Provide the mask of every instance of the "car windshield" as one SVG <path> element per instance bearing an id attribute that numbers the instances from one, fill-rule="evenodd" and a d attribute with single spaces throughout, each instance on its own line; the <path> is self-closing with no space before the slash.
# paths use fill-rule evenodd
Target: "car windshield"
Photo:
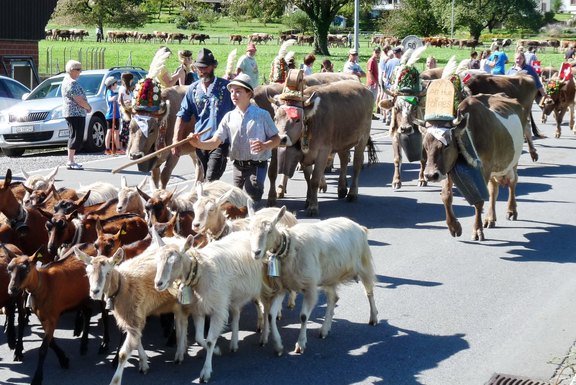
<path id="1" fill-rule="evenodd" d="M 61 87 L 64 77 L 54 77 L 47 80 L 41 84 L 28 96 L 27 100 L 62 97 Z M 103 74 L 81 74 L 77 80 L 84 90 L 87 96 L 92 96 L 97 94 L 102 82 Z"/>

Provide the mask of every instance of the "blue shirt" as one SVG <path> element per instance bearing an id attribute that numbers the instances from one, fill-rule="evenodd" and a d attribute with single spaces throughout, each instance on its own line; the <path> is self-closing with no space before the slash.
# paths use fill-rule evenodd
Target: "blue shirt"
<path id="1" fill-rule="evenodd" d="M 249 160 L 258 161 L 268 160 L 271 156 L 271 150 L 265 150 L 258 154 L 251 154 L 249 140 L 251 138 L 256 138 L 263 142 L 278 134 L 278 130 L 273 121 L 269 113 L 253 104 L 251 104 L 243 115 L 239 109 L 228 112 L 222 120 L 215 135 L 221 142 L 227 142 L 231 143 L 229 155 L 230 159 L 234 160 L 245 161 Z"/>
<path id="2" fill-rule="evenodd" d="M 114 96 L 118 96 L 118 92 L 115 92 L 110 89 L 107 89 L 105 95 L 106 100 L 107 104 L 107 111 L 105 116 L 106 120 L 112 120 L 113 118 L 113 112 L 115 112 L 114 117 L 115 119 L 119 119 L 120 117 L 120 109 L 117 98 L 116 101 L 110 101 L 109 98 Z M 115 111 L 114 110 L 115 107 Z"/>
<path id="3" fill-rule="evenodd" d="M 535 83 L 536 89 L 542 88 L 542 84 L 538 75 L 536 71 L 531 65 L 525 64 L 524 64 L 522 68 L 520 70 L 515 68 L 516 67 L 512 67 L 507 71 L 506 75 L 513 75 L 519 72 L 520 71 L 524 71 L 528 74 L 534 79 Z"/>
<path id="4" fill-rule="evenodd" d="M 199 132 L 207 128 L 211 130 L 200 137 L 202 141 L 212 138 L 225 114 L 235 108 L 231 100 L 230 94 L 227 88 L 228 81 L 221 78 L 215 78 L 213 84 L 213 88 L 208 87 L 208 95 L 204 90 L 201 84 L 202 80 L 198 80 L 189 87 L 181 104 L 179 112 L 176 114 L 185 122 L 189 122 L 193 116 L 196 120 L 194 132 Z"/>
<path id="5" fill-rule="evenodd" d="M 490 56 L 488 60 L 490 61 L 494 61 L 495 57 L 498 56 L 498 60 L 496 61 L 495 65 L 492 69 L 491 73 L 493 74 L 500 75 L 504 75 L 505 73 L 505 65 L 508 60 L 508 59 L 507 55 L 503 52 L 501 51 L 497 51 L 490 55 Z"/>

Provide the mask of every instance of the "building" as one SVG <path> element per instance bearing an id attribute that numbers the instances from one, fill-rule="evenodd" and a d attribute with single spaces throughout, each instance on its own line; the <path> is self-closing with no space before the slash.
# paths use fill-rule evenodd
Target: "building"
<path id="1" fill-rule="evenodd" d="M 39 81 L 37 70 L 39 64 L 38 41 L 45 38 L 45 28 L 57 3 L 57 0 L 20 0 L 16 1 L 3 1 L 0 16 L 0 74 L 15 78 L 32 89 Z"/>

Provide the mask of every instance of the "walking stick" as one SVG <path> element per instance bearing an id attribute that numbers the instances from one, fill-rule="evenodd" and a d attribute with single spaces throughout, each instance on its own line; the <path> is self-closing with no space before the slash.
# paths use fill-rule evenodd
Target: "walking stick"
<path id="1" fill-rule="evenodd" d="M 153 158 L 161 154 L 166 151 L 184 144 L 189 142 L 190 138 L 186 136 L 186 138 L 171 144 L 156 151 L 143 157 L 127 163 L 111 171 L 113 174 L 124 169 L 133 165 L 141 163 Z M 212 128 L 207 128 L 196 134 L 199 136 L 203 135 L 204 133 L 209 132 Z"/>
<path id="2" fill-rule="evenodd" d="M 111 141 L 111 147 L 112 155 L 115 155 L 116 151 L 115 145 L 115 141 L 116 121 L 116 117 L 115 119 L 117 105 L 117 101 L 114 101 L 113 106 L 112 126 Z"/>

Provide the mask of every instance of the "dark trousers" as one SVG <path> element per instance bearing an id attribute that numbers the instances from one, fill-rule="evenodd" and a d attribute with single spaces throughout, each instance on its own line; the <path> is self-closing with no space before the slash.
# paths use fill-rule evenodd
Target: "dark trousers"
<path id="1" fill-rule="evenodd" d="M 83 135 L 86 119 L 86 117 L 75 116 L 71 117 L 65 117 L 69 127 L 69 131 L 68 148 L 78 151 L 81 149 L 83 142 Z"/>
<path id="2" fill-rule="evenodd" d="M 217 148 L 211 151 L 196 149 L 197 155 L 203 167 L 205 173 L 205 177 L 206 181 L 210 181 L 219 180 L 223 174 L 226 168 L 228 152 L 229 152 L 229 143 L 224 143 Z"/>
<path id="3" fill-rule="evenodd" d="M 233 184 L 237 187 L 245 190 L 255 203 L 259 202 L 262 198 L 264 190 L 264 184 L 267 173 L 268 163 L 267 161 L 257 162 L 244 162 L 234 161 L 233 174 Z"/>

